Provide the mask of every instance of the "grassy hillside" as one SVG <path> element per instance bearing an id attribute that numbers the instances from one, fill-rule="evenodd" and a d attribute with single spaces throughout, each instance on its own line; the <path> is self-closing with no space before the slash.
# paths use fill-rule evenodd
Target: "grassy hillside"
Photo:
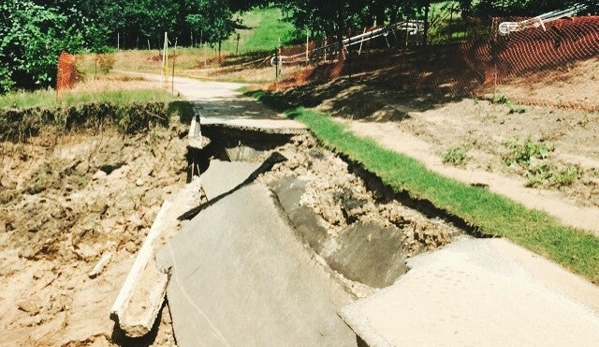
<path id="1" fill-rule="evenodd" d="M 236 54 L 237 52 L 237 35 L 239 35 L 239 48 L 238 53 L 242 54 L 260 51 L 270 51 L 275 49 L 279 43 L 284 44 L 292 40 L 295 29 L 291 23 L 285 21 L 282 13 L 280 9 L 271 7 L 263 9 L 255 9 L 240 16 L 242 24 L 247 29 L 238 29 L 227 41 L 223 43 L 223 50 Z"/>

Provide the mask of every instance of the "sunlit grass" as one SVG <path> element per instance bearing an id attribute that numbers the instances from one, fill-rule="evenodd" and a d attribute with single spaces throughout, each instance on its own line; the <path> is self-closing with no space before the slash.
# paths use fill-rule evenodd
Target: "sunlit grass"
<path id="1" fill-rule="evenodd" d="M 224 44 L 222 48 L 232 53 L 237 53 L 237 32 L 240 36 L 239 43 L 239 54 L 259 51 L 270 52 L 275 50 L 279 44 L 284 44 L 291 39 L 295 27 L 290 23 L 285 21 L 281 10 L 277 8 L 266 8 L 264 9 L 256 9 L 245 14 L 241 17 L 244 25 L 249 29 L 238 29 Z"/>
<path id="2" fill-rule="evenodd" d="M 77 84 L 73 89 L 62 91 L 59 93 L 52 89 L 29 92 L 21 91 L 0 96 L 0 109 L 52 108 L 67 107 L 88 103 L 109 103 L 119 105 L 123 105 L 135 103 L 154 102 L 169 102 L 177 99 L 165 89 L 161 88 L 160 83 L 141 79 L 134 79 L 132 80 L 128 77 L 116 77 L 112 76 Z"/>

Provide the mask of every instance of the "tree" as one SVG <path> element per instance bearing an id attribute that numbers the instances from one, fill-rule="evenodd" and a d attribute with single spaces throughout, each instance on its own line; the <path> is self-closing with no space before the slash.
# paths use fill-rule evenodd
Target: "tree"
<path id="1" fill-rule="evenodd" d="M 79 50 L 82 46 L 82 36 L 67 25 L 67 17 L 54 9 L 47 9 L 30 1 L 9 0 L 0 3 L 0 92 L 5 93 L 16 88 L 30 89 L 49 86 L 54 83 L 56 76 L 58 55 L 64 50 L 73 52 Z"/>
<path id="2" fill-rule="evenodd" d="M 190 13 L 186 16 L 186 23 L 197 33 L 201 33 L 204 42 L 215 43 L 220 42 L 229 37 L 234 30 L 233 14 L 227 0 L 197 0 L 196 3 L 195 11 Z"/>

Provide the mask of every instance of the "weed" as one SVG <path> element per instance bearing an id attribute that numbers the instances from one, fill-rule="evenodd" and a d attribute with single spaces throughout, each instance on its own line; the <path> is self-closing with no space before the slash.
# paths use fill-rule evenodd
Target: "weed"
<path id="1" fill-rule="evenodd" d="M 493 98 L 493 103 L 496 104 L 504 105 L 508 106 L 509 110 L 508 109 L 508 114 L 521 114 L 526 112 L 525 108 L 519 105 L 514 104 L 505 94 L 499 93 L 501 94 L 495 94 Z"/>
<path id="2" fill-rule="evenodd" d="M 558 171 L 553 173 L 551 181 L 552 185 L 559 187 L 567 186 L 571 186 L 574 182 L 580 178 L 580 168 L 576 165 L 570 165 L 564 169 Z"/>
<path id="3" fill-rule="evenodd" d="M 504 94 L 501 93 L 499 94 L 494 95 L 493 99 L 493 103 L 496 104 L 506 104 L 511 103 L 511 102 L 508 97 Z"/>
<path id="4" fill-rule="evenodd" d="M 444 164 L 450 164 L 456 166 L 460 166 L 465 164 L 468 159 L 468 155 L 467 154 L 468 150 L 462 147 L 458 146 L 459 147 L 453 147 L 449 149 L 443 153 L 442 158 Z"/>
<path id="5" fill-rule="evenodd" d="M 529 187 L 539 187 L 544 185 L 551 178 L 552 174 L 552 168 L 549 164 L 545 163 L 540 165 L 528 168 L 526 174 L 527 181 L 526 186 Z"/>
<path id="6" fill-rule="evenodd" d="M 539 187 L 547 185 L 558 187 L 571 186 L 574 182 L 580 178 L 580 170 L 578 166 L 574 165 L 570 165 L 563 169 L 558 169 L 554 166 L 546 163 L 537 166 L 528 168 L 526 173 L 527 181 L 526 187 Z"/>
<path id="7" fill-rule="evenodd" d="M 530 166 L 532 159 L 546 159 L 549 153 L 554 151 L 554 146 L 550 144 L 542 142 L 535 142 L 529 137 L 522 145 L 517 138 L 513 138 L 508 140 L 506 144 L 510 151 L 508 155 L 504 157 L 504 161 L 508 166 L 513 167 L 517 165 L 527 168 Z"/>
<path id="8" fill-rule="evenodd" d="M 509 109 L 508 113 L 511 114 L 515 114 L 513 113 L 521 114 L 526 112 L 525 108 L 521 106 L 512 104 L 509 104 Z"/>

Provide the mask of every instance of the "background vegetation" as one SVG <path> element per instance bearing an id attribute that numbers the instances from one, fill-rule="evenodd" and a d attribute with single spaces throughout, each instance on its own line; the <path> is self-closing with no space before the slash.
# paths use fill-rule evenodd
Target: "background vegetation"
<path id="1" fill-rule="evenodd" d="M 335 36 L 340 39 L 349 29 L 395 22 L 404 18 L 425 19 L 425 43 L 429 14 L 433 5 L 444 4 L 461 16 L 477 16 L 483 18 L 494 15 L 537 15 L 545 11 L 564 8 L 574 3 L 587 3 L 590 7 L 589 11 L 597 11 L 599 0 L 568 0 L 559 2 L 544 0 L 461 0 L 447 1 L 425 0 L 356 0 L 352 1 L 330 0 L 175 0 L 168 1 L 154 0 L 3 0 L 0 4 L 0 94 L 17 89 L 33 89 L 51 86 L 55 83 L 57 57 L 60 52 L 78 53 L 82 51 L 103 52 L 115 49 L 143 48 L 158 49 L 162 46 L 165 32 L 169 33 L 170 40 L 180 46 L 194 46 L 200 43 L 220 44 L 236 30 L 246 28 L 247 24 L 241 23 L 239 14 L 257 7 L 277 6 L 283 9 L 290 23 L 300 30 L 309 29 L 313 36 Z"/>

